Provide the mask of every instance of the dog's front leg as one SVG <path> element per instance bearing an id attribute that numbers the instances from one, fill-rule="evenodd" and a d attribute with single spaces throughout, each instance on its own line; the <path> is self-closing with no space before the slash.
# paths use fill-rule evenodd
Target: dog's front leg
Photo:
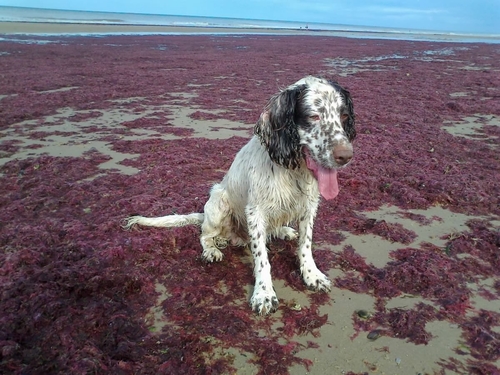
<path id="1" fill-rule="evenodd" d="M 253 311 L 261 315 L 275 312 L 278 307 L 278 300 L 273 285 L 271 275 L 271 269 L 268 257 L 266 245 L 266 240 L 267 236 L 264 218 L 260 213 L 257 207 L 253 206 L 246 209 L 248 228 L 250 239 L 250 246 L 254 261 L 254 268 L 255 284 L 253 294 L 250 300 L 250 304 Z"/>
<path id="2" fill-rule="evenodd" d="M 328 291 L 331 289 L 331 282 L 317 267 L 313 258 L 312 251 L 312 239 L 313 227 L 316 211 L 315 209 L 307 213 L 303 216 L 299 222 L 299 243 L 298 254 L 300 265 L 300 269 L 304 282 L 309 289 Z"/>

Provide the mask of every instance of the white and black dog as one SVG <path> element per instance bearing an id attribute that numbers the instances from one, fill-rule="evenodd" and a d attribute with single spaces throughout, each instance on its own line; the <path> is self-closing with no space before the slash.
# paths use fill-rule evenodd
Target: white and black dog
<path id="1" fill-rule="evenodd" d="M 221 250 L 229 244 L 238 246 L 249 245 L 254 261 L 255 286 L 250 302 L 252 309 L 259 314 L 274 312 L 278 306 L 278 301 L 273 285 L 266 243 L 271 237 L 292 240 L 297 238 L 297 231 L 287 226 L 291 223 L 298 223 L 298 257 L 303 280 L 309 289 L 328 291 L 331 287 L 330 281 L 316 266 L 311 250 L 313 227 L 319 201 L 320 194 L 326 199 L 333 199 L 338 195 L 337 169 L 346 165 L 353 157 L 352 142 L 356 136 L 353 106 L 349 92 L 338 84 L 324 79 L 308 76 L 291 85 L 271 98 L 260 117 L 254 129 L 255 134 L 239 152 L 222 182 L 213 186 L 203 213 L 197 213 L 150 218 L 135 216 L 128 218 L 125 227 L 129 228 L 135 224 L 160 227 L 177 227 L 194 224 L 201 225 L 202 258 L 209 262 L 222 260 L 223 256 Z"/>

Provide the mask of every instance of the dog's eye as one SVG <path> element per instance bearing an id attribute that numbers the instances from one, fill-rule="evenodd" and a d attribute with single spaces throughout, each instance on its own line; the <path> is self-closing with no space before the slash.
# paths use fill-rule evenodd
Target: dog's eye
<path id="1" fill-rule="evenodd" d="M 312 121 L 320 121 L 320 116 L 318 115 L 311 115 L 310 117 L 309 115 L 309 119 Z"/>
<path id="2" fill-rule="evenodd" d="M 347 114 L 342 114 L 341 117 L 341 121 L 344 122 L 349 118 L 349 115 Z"/>

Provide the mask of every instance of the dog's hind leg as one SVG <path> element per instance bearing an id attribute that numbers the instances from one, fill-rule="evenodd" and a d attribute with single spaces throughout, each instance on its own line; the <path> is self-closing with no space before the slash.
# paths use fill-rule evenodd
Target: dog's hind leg
<path id="1" fill-rule="evenodd" d="M 201 227 L 202 231 L 200 241 L 203 248 L 202 258 L 207 262 L 220 261 L 223 257 L 223 253 L 219 250 L 226 247 L 229 242 L 228 236 L 231 232 L 230 207 L 227 199 L 225 190 L 220 184 L 216 184 L 212 188 L 209 199 L 205 205 L 204 210 L 204 220 Z"/>

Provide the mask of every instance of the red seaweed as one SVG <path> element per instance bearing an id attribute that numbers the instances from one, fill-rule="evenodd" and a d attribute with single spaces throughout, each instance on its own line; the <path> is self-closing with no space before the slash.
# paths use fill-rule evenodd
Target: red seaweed
<path id="1" fill-rule="evenodd" d="M 286 374 L 293 363 L 312 368 L 312 362 L 297 355 L 305 348 L 293 340 L 296 334 L 320 335 L 328 316 L 319 314 L 319 307 L 331 303 L 330 293 L 308 293 L 310 306 L 298 312 L 281 306 L 282 317 L 256 318 L 247 306 L 247 290 L 253 279 L 249 253 L 242 249 L 226 248 L 224 262 L 207 266 L 200 261 L 199 228 L 121 230 L 118 223 L 129 214 L 155 215 L 201 211 L 211 185 L 220 180 L 246 139 L 237 137 L 222 141 L 191 137 L 195 131 L 171 125 L 169 104 L 194 107 L 193 119 L 225 119 L 253 125 L 267 100 L 280 88 L 312 72 L 338 80 L 350 89 L 355 103 L 359 134 L 353 164 L 339 172 L 340 194 L 337 200 L 321 203 L 314 231 L 318 267 L 324 272 L 337 267 L 344 273 L 335 279 L 335 286 L 359 293 L 370 293 L 377 299 L 376 312 L 359 330 L 383 329 L 388 335 L 424 345 L 430 338 L 424 322 L 445 319 L 460 325 L 474 360 L 463 363 L 452 359 L 443 361 L 440 366 L 465 374 L 497 374 L 498 348 L 498 315 L 483 311 L 471 317 L 469 282 L 495 278 L 491 293 L 500 296 L 499 232 L 485 221 L 469 221 L 469 230 L 449 236 L 444 250 L 425 243 L 418 248 L 402 248 L 391 253 L 392 260 L 383 268 L 375 268 L 349 247 L 335 251 L 322 249 L 321 244 L 340 245 L 345 236 L 339 232 L 368 233 L 409 246 L 416 234 L 396 224 L 370 219 L 361 214 L 388 204 L 403 209 L 424 209 L 437 205 L 468 215 L 499 216 L 500 208 L 499 159 L 496 140 L 458 138 L 441 129 L 444 124 L 480 113 L 500 116 L 498 100 L 499 77 L 491 72 L 500 69 L 494 44 L 456 44 L 292 36 L 260 36 L 236 37 L 215 36 L 128 36 L 82 37 L 42 36 L 46 44 L 19 44 L 20 35 L 3 40 L 0 67 L 2 73 L 0 130 L 12 136 L 39 139 L 65 133 L 44 129 L 46 116 L 60 115 L 62 107 L 77 111 L 72 117 L 56 119 L 51 125 L 91 123 L 80 132 L 106 143 L 114 152 L 141 155 L 120 163 L 141 171 L 133 176 L 98 167 L 111 158 L 93 149 L 79 157 L 38 156 L 2 162 L 0 180 L 4 192 L 0 197 L 0 348 L 2 373 L 136 373 L 219 374 L 236 372 L 232 356 L 221 356 L 219 350 L 233 348 L 246 353 L 261 373 Z M 294 245 L 279 240 L 270 245 L 273 277 L 306 294 L 298 271 Z M 109 127 L 94 124 L 102 112 L 119 107 L 140 115 L 148 105 L 153 108 L 148 116 Z M 345 76 L 343 69 L 328 62 L 340 56 L 358 65 L 368 58 L 391 55 L 396 51 L 407 59 L 377 61 L 377 70 L 367 62 L 367 69 Z M 420 303 L 412 309 L 386 309 L 385 300 L 406 293 L 434 301 L 436 308 Z M 151 333 L 149 308 L 158 303 L 155 285 L 163 285 L 168 296 L 161 304 L 163 329 Z M 184 138 L 172 141 L 155 137 L 131 141 L 122 137 L 138 129 L 148 129 Z M 26 149 L 37 150 L 16 140 L 1 140 L 0 157 L 9 158 Z M 453 48 L 453 55 L 423 62 L 425 51 Z M 498 127 L 484 124 L 480 136 L 498 137 Z M 422 216 L 408 215 L 409 219 L 428 225 Z M 486 67 L 481 70 L 463 69 L 468 63 Z M 273 324 L 285 322 L 284 331 L 273 330 Z M 474 92 L 474 96 L 450 96 L 457 92 Z M 82 64 L 82 56 L 92 56 L 92 64 Z"/>
<path id="2" fill-rule="evenodd" d="M 408 219 L 413 220 L 422 225 L 427 225 L 431 224 L 433 220 L 443 221 L 441 220 L 443 219 L 438 219 L 434 218 L 428 219 L 426 216 L 409 212 L 398 212 L 398 215 L 404 218 Z"/>
<path id="3" fill-rule="evenodd" d="M 480 310 L 478 315 L 475 316 L 461 324 L 461 328 L 465 331 L 464 335 L 470 346 L 472 356 L 479 360 L 497 362 L 500 358 L 500 334 L 491 328 L 500 326 L 500 313 L 484 310 Z"/>
<path id="4" fill-rule="evenodd" d="M 303 306 L 299 311 L 288 308 L 286 308 L 283 314 L 283 319 L 284 323 L 283 332 L 288 336 L 292 336 L 296 334 L 302 335 L 306 334 L 310 334 L 316 337 L 320 335 L 318 329 L 327 323 L 328 315 L 326 314 L 320 316 L 316 307 L 307 308 Z"/>
<path id="5" fill-rule="evenodd" d="M 410 310 L 406 310 L 399 308 L 388 309 L 390 311 L 383 313 L 377 313 L 374 318 L 374 321 L 383 326 L 389 327 L 391 335 L 398 338 L 405 339 L 416 344 L 427 344 L 433 336 L 425 330 L 426 322 L 437 319 L 437 310 L 433 307 L 424 303 L 420 303 Z"/>

